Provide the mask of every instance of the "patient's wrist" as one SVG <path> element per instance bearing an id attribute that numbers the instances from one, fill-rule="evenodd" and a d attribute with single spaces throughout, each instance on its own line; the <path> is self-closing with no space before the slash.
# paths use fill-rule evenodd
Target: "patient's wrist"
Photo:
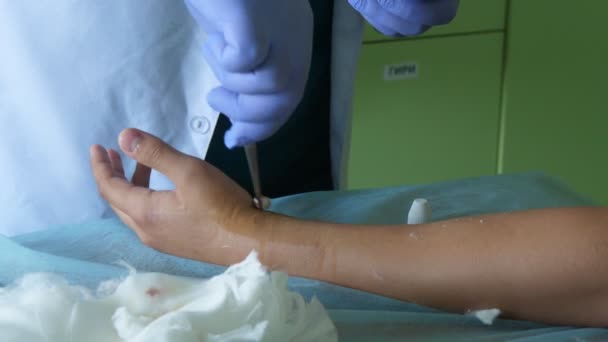
<path id="1" fill-rule="evenodd" d="M 251 244 L 259 254 L 261 262 L 270 269 L 284 271 L 292 275 L 320 279 L 327 249 L 324 240 L 323 229 L 326 223 L 308 221 L 265 211 L 261 211 L 249 218 Z"/>

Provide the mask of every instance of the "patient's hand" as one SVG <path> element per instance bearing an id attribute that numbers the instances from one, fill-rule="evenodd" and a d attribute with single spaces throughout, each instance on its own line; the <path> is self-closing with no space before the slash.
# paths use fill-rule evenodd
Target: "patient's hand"
<path id="1" fill-rule="evenodd" d="M 248 193 L 216 168 L 202 160 L 182 154 L 152 135 L 135 129 L 126 129 L 119 135 L 119 145 L 126 154 L 138 162 L 136 169 L 130 183 L 126 178 L 120 156 L 115 150 L 106 150 L 97 144 L 91 147 L 91 163 L 94 176 L 101 195 L 108 202 L 124 223 L 131 227 L 145 244 L 164 252 L 185 257 L 213 262 L 233 232 L 248 226 L 244 221 L 254 218 L 260 211 L 252 207 L 252 198 Z M 148 188 L 151 168 L 159 171 L 172 180 L 176 187 L 175 191 L 155 191 Z"/>

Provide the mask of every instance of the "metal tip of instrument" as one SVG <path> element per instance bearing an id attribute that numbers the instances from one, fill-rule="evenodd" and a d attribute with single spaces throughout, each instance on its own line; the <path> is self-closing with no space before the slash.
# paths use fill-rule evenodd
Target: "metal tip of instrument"
<path id="1" fill-rule="evenodd" d="M 254 196 L 253 203 L 256 208 L 261 209 L 267 209 L 270 205 L 270 199 L 262 194 L 260 177 L 259 170 L 258 156 L 257 151 L 257 146 L 254 142 L 254 144 L 245 145 L 244 147 L 249 169 L 253 186 L 254 192 Z"/>
<path id="2" fill-rule="evenodd" d="M 265 209 L 269 208 L 271 203 L 269 198 L 264 196 L 260 197 L 254 197 L 253 202 L 254 206 L 258 209 Z"/>

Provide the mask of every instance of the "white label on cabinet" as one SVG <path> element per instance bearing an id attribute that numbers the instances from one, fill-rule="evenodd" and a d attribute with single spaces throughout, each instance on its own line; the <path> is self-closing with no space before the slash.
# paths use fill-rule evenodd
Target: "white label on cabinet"
<path id="1" fill-rule="evenodd" d="M 419 68 L 417 62 L 404 62 L 404 63 L 385 65 L 384 68 L 384 81 L 400 80 L 409 79 L 413 79 L 418 77 L 418 70 Z"/>

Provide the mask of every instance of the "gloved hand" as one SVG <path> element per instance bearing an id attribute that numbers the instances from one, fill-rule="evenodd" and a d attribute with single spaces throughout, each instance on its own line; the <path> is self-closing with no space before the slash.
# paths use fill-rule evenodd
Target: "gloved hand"
<path id="1" fill-rule="evenodd" d="M 430 27 L 449 23 L 455 16 L 459 5 L 459 0 L 348 0 L 352 7 L 362 14 L 365 19 L 380 32 L 387 36 L 398 37 L 417 35 L 422 33 L 429 29 Z"/>
<path id="2" fill-rule="evenodd" d="M 227 147 L 241 146 L 262 140 L 274 134 L 288 119 L 302 99 L 311 63 L 313 31 L 313 13 L 307 0 L 185 0 L 190 12 L 208 36 L 202 51 L 222 87 L 211 90 L 207 98 L 209 105 L 214 109 L 227 115 L 233 125 L 223 138 Z"/>

